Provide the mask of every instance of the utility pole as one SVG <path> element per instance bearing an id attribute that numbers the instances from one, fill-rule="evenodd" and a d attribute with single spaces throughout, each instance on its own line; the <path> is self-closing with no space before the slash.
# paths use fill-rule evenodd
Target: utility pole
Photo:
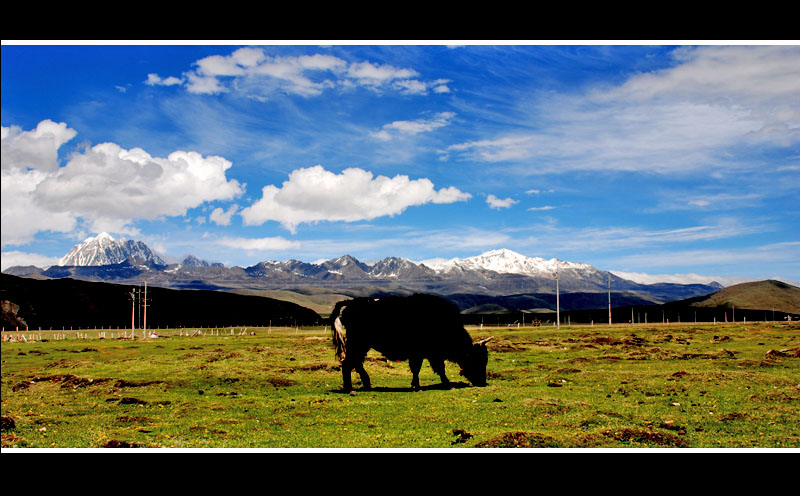
<path id="1" fill-rule="evenodd" d="M 132 333 L 135 328 L 135 317 L 136 299 L 135 288 L 132 288 L 130 295 L 132 303 L 131 320 L 131 325 Z"/>
<path id="2" fill-rule="evenodd" d="M 556 281 L 557 311 L 557 326 L 559 330 L 560 328 L 560 306 L 559 285 L 559 277 L 557 272 L 555 272 L 554 275 Z"/>
<path id="3" fill-rule="evenodd" d="M 610 274 L 608 274 L 608 299 L 609 319 L 609 327 L 612 323 L 611 310 L 611 305 L 610 284 Z"/>
<path id="4" fill-rule="evenodd" d="M 147 303 L 147 284 L 145 280 L 144 283 L 144 302 L 143 300 L 144 313 L 143 328 L 146 334 L 147 327 L 147 323 L 146 310 L 147 306 L 150 306 Z"/>

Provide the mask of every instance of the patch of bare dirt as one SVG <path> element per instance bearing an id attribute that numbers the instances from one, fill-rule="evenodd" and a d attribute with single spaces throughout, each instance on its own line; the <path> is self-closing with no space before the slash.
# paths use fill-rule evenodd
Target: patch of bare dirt
<path id="1" fill-rule="evenodd" d="M 800 358 L 800 348 L 785 348 L 787 349 L 775 350 L 768 350 L 765 354 L 765 358 L 787 357 L 794 358 Z"/>
<path id="2" fill-rule="evenodd" d="M 3 416 L 0 419 L 0 431 L 9 431 L 15 429 L 16 426 L 13 417 Z"/>
<path id="3" fill-rule="evenodd" d="M 118 379 L 114 386 L 118 388 L 127 387 L 142 387 L 151 385 L 156 384 L 162 384 L 166 382 L 161 380 L 141 381 L 130 381 L 122 379 Z"/>
<path id="4" fill-rule="evenodd" d="M 0 435 L 0 447 L 5 448 L 26 447 L 28 442 L 24 439 L 19 437 L 12 433 Z"/>
<path id="5" fill-rule="evenodd" d="M 274 387 L 289 387 L 297 383 L 293 380 L 280 377 L 272 377 L 265 380 Z"/>
<path id="6" fill-rule="evenodd" d="M 70 350 L 70 353 L 79 353 L 94 352 L 98 352 L 98 350 L 94 348 L 85 347 L 85 348 L 78 350 Z"/>
<path id="7" fill-rule="evenodd" d="M 689 447 L 688 443 L 676 435 L 669 433 L 664 433 L 646 429 L 627 428 L 627 427 L 615 432 L 605 432 L 607 436 L 622 442 L 630 442 L 650 444 L 654 444 L 658 446 L 675 447 Z"/>
<path id="8" fill-rule="evenodd" d="M 508 432 L 480 442 L 474 446 L 478 448 L 555 448 L 562 447 L 561 443 L 554 438 L 540 433 L 516 431 L 518 432 Z"/>
<path id="9" fill-rule="evenodd" d="M 29 380 L 22 381 L 12 386 L 12 391 L 15 392 L 28 389 L 33 385 L 37 383 L 50 382 L 50 383 L 59 384 L 61 388 L 71 388 L 76 389 L 82 387 L 86 387 L 101 384 L 111 380 L 107 378 L 84 378 L 76 376 L 72 374 L 59 374 L 50 376 L 36 376 Z"/>
<path id="10" fill-rule="evenodd" d="M 121 440 L 109 440 L 100 447 L 107 448 L 139 448 L 145 446 L 138 443 Z"/>
<path id="11" fill-rule="evenodd" d="M 131 404 L 136 405 L 145 405 L 149 403 L 146 401 L 131 397 L 122 397 L 120 398 L 111 398 L 105 401 L 110 402 L 117 401 L 119 405 L 127 405 Z"/>
<path id="12" fill-rule="evenodd" d="M 474 438 L 472 434 L 462 429 L 453 429 L 453 435 L 457 436 L 455 440 L 450 444 L 454 444 L 465 443 L 468 439 Z"/>
<path id="13" fill-rule="evenodd" d="M 206 362 L 214 362 L 222 360 L 237 358 L 241 356 L 240 354 L 235 352 L 225 353 L 223 349 L 219 348 L 213 350 L 213 354 L 206 359 Z"/>
<path id="14" fill-rule="evenodd" d="M 699 359 L 712 359 L 736 358 L 735 353 L 728 350 L 723 349 L 718 352 L 714 353 L 684 353 L 676 358 L 680 360 Z"/>

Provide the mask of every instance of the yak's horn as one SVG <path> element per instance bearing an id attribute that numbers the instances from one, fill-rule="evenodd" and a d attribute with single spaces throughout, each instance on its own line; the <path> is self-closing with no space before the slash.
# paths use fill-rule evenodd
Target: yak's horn
<path id="1" fill-rule="evenodd" d="M 489 341 L 493 339 L 494 336 L 491 336 L 491 337 L 484 339 L 476 343 L 476 344 L 481 345 L 483 345 Z"/>

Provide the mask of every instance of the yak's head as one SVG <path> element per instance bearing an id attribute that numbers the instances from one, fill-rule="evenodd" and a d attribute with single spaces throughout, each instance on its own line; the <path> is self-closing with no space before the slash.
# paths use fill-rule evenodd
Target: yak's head
<path id="1" fill-rule="evenodd" d="M 487 385 L 486 377 L 486 368 L 488 361 L 488 350 L 485 344 L 494 337 L 490 337 L 483 340 L 473 343 L 471 348 L 465 360 L 461 365 L 461 375 L 467 378 L 472 385 L 482 387 Z"/>

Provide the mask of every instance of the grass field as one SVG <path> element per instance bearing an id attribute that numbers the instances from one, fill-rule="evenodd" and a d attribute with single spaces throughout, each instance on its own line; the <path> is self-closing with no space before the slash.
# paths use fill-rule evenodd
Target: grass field
<path id="1" fill-rule="evenodd" d="M 112 447 L 171 448 L 653 448 L 800 448 L 800 324 L 760 323 L 640 325 L 482 329 L 469 329 L 473 339 L 496 336 L 489 346 L 489 386 L 475 389 L 459 377 L 456 364 L 446 365 L 453 389 L 438 388 L 438 379 L 426 362 L 420 377 L 423 391 L 411 392 L 408 364 L 388 361 L 371 351 L 366 363 L 374 388 L 364 391 L 354 373 L 354 393 L 341 392 L 341 374 L 325 329 L 235 329 L 221 329 L 192 337 L 162 330 L 158 339 L 97 338 L 99 331 L 87 331 L 88 338 L 55 339 L 57 333 L 24 333 L 29 341 L 2 342 L 2 450 L 14 448 L 89 448 Z"/>

